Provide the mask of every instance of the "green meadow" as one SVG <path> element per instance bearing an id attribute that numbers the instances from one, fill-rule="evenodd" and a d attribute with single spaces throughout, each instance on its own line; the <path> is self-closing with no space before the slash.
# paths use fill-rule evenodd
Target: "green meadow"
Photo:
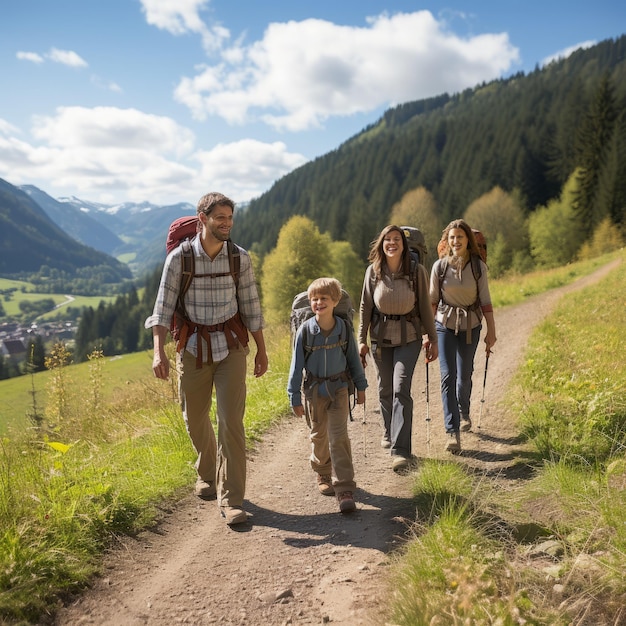
<path id="1" fill-rule="evenodd" d="M 97 308 L 101 301 L 108 303 L 115 300 L 115 296 L 68 296 L 64 294 L 50 294 L 33 291 L 35 288 L 33 284 L 27 282 L 0 278 L 0 292 L 4 292 L 10 289 L 15 289 L 9 299 L 4 296 L 0 296 L 3 307 L 7 318 L 17 318 L 21 315 L 20 302 L 34 303 L 43 300 L 51 299 L 57 307 L 65 305 L 81 309 L 87 307 Z M 45 320 L 56 317 L 58 310 L 52 310 L 38 317 L 39 320 Z"/>

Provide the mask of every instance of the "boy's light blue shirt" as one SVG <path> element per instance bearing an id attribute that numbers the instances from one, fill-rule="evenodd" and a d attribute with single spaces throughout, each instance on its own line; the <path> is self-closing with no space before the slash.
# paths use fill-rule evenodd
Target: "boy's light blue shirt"
<path id="1" fill-rule="evenodd" d="M 305 354 L 303 342 L 303 328 L 308 324 L 308 336 L 312 347 L 337 344 L 334 348 L 313 350 L 306 359 L 306 369 L 315 376 L 321 378 L 326 378 L 340 374 L 345 370 L 347 365 L 357 390 L 364 391 L 368 385 L 358 351 L 356 337 L 349 338 L 346 354 L 340 343 L 342 336 L 351 334 L 349 330 L 344 331 L 346 324 L 343 319 L 335 315 L 335 325 L 329 336 L 325 338 L 314 316 L 306 320 L 298 330 L 291 362 L 287 390 L 291 406 L 299 406 L 303 404 L 301 391 L 305 362 Z M 334 396 L 334 390 L 341 387 L 347 387 L 347 383 L 343 381 L 324 381 L 318 385 L 318 394 L 324 396 Z"/>

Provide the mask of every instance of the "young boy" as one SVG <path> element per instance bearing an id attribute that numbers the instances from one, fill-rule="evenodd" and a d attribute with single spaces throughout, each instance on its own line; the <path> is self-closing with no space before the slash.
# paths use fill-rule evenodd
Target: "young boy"
<path id="1" fill-rule="evenodd" d="M 308 287 L 307 293 L 314 316 L 305 321 L 298 330 L 292 358 L 287 390 L 294 413 L 301 418 L 304 414 L 310 427 L 311 453 L 311 467 L 317 474 L 318 490 L 324 495 L 336 495 L 341 513 L 349 513 L 355 510 L 354 491 L 356 487 L 347 423 L 349 414 L 348 386 L 346 372 L 346 366 L 357 389 L 357 404 L 364 404 L 367 380 L 361 363 L 355 338 L 351 330 L 343 319 L 334 315 L 334 309 L 341 299 L 342 287 L 337 279 L 324 277 L 314 280 Z"/>

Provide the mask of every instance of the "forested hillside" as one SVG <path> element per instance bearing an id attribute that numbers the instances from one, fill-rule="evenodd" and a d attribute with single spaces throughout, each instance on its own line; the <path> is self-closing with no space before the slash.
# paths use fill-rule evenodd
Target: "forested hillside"
<path id="1" fill-rule="evenodd" d="M 609 215 L 617 226 L 626 223 L 626 35 L 616 40 L 608 40 L 534 72 L 484 84 L 460 93 L 404 104 L 386 112 L 379 121 L 332 152 L 306 164 L 282 179 L 237 216 L 235 239 L 263 255 L 276 245 L 278 231 L 292 215 L 306 215 L 335 240 L 348 240 L 363 259 L 374 234 L 388 222 L 391 206 L 410 190 L 423 186 L 435 196 L 443 221 L 462 215 L 470 203 L 497 186 L 510 193 L 517 192 L 527 214 L 556 197 L 577 166 L 586 168 L 586 180 L 581 181 L 580 223 L 587 230 L 598 224 L 593 214 Z"/>

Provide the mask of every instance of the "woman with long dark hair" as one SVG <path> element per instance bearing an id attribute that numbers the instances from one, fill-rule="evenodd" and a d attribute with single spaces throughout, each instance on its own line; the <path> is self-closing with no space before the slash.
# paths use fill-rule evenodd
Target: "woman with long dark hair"
<path id="1" fill-rule="evenodd" d="M 371 246 L 369 257 L 370 264 L 365 273 L 360 306 L 360 323 L 358 331 L 359 350 L 364 367 L 369 349 L 367 342 L 368 332 L 378 375 L 379 399 L 383 425 L 382 446 L 390 449 L 392 459 L 392 469 L 397 472 L 407 471 L 412 461 L 412 431 L 413 401 L 411 393 L 411 384 L 415 366 L 423 345 L 426 361 L 434 361 L 438 356 L 437 338 L 428 290 L 428 276 L 424 267 L 411 255 L 405 235 L 401 228 L 395 225 L 389 225 L 384 228 Z"/>

